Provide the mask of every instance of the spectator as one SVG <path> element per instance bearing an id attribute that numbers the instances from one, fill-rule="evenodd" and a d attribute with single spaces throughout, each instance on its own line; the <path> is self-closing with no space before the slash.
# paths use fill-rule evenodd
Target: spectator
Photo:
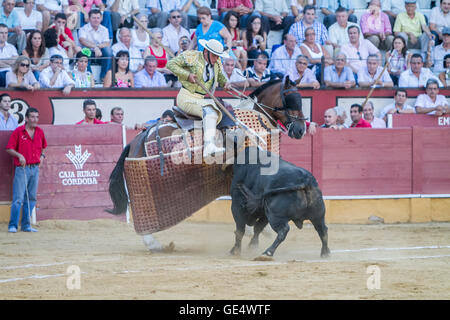
<path id="1" fill-rule="evenodd" d="M 390 22 L 391 26 L 394 26 L 396 18 L 397 18 L 398 14 L 405 11 L 405 0 L 383 0 L 382 3 L 382 11 L 388 15 L 389 17 Z M 417 3 L 417 10 L 421 11 L 420 10 L 419 5 Z"/>
<path id="2" fill-rule="evenodd" d="M 131 29 L 132 42 L 134 46 L 135 46 L 140 50 L 142 57 L 146 49 L 150 44 L 150 37 L 148 33 L 143 27 L 146 27 L 148 24 L 148 19 L 147 15 L 141 13 L 137 15 L 137 19 L 139 20 L 141 24 L 136 24 L 135 28 Z"/>
<path id="3" fill-rule="evenodd" d="M 119 42 L 112 46 L 112 51 L 115 56 L 121 51 L 127 51 L 130 57 L 129 68 L 132 72 L 140 71 L 143 67 L 143 60 L 141 52 L 138 47 L 134 46 L 131 41 L 132 37 L 131 38 L 131 33 L 129 29 L 125 27 L 119 28 Z"/>
<path id="4" fill-rule="evenodd" d="M 386 124 L 384 120 L 376 117 L 374 115 L 374 107 L 372 102 L 368 101 L 364 106 L 363 104 L 363 111 L 364 119 L 370 123 L 372 128 L 386 128 Z"/>
<path id="5" fill-rule="evenodd" d="M 163 123 L 176 123 L 175 116 L 173 112 L 174 111 L 167 109 L 169 110 L 164 111 L 161 117 L 154 120 L 153 119 L 141 124 L 136 123 L 134 130 L 145 130 L 151 127 L 157 123 L 159 120 Z"/>
<path id="6" fill-rule="evenodd" d="M 18 55 L 16 48 L 11 44 L 7 42 L 8 36 L 8 27 L 4 24 L 0 22 L 0 87 L 5 87 L 6 73 L 11 70 L 11 66 L 13 65 Z"/>
<path id="7" fill-rule="evenodd" d="M 118 26 L 114 29 L 112 25 L 112 19 L 111 12 L 106 10 L 106 7 L 102 0 L 70 0 L 70 2 L 78 6 L 78 10 L 77 10 L 76 14 L 79 14 L 79 24 L 81 28 L 87 23 L 89 23 L 89 13 L 92 9 L 93 5 L 95 5 L 97 9 L 101 10 L 102 16 L 102 20 L 101 24 L 108 29 L 109 36 L 112 40 L 113 36 L 113 30 L 117 30 Z"/>
<path id="8" fill-rule="evenodd" d="M 246 79 L 243 75 L 241 71 L 236 67 L 236 60 L 232 58 L 228 58 L 224 60 L 223 64 L 224 74 L 228 81 L 229 82 L 234 86 L 232 87 L 245 87 L 249 85 Z"/>
<path id="9" fill-rule="evenodd" d="M 312 68 L 313 72 L 315 72 L 316 79 L 321 79 L 321 70 L 328 65 L 332 65 L 333 61 L 330 56 L 327 50 L 320 44 L 316 43 L 315 39 L 316 35 L 313 27 L 308 27 L 305 31 L 305 41 L 300 45 L 300 49 L 303 55 L 308 57 L 310 64 L 308 67 Z M 322 58 L 325 65 L 322 67 Z"/>
<path id="10" fill-rule="evenodd" d="M 413 54 L 411 58 L 411 67 L 407 70 L 401 73 L 399 80 L 399 87 L 407 87 L 418 88 L 424 87 L 427 81 L 431 78 L 438 80 L 433 74 L 430 69 L 423 67 L 423 57 L 419 54 Z M 439 85 L 442 86 L 441 82 Z"/>
<path id="11" fill-rule="evenodd" d="M 242 33 L 242 39 L 244 48 L 247 52 L 248 62 L 248 66 L 253 66 L 253 63 L 257 56 L 257 55 L 266 50 L 267 40 L 267 33 L 263 30 L 261 18 L 257 16 L 253 16 L 249 19 L 247 31 Z"/>
<path id="12" fill-rule="evenodd" d="M 320 5 L 321 12 L 325 16 L 323 22 L 327 29 L 336 22 L 336 15 L 334 14 L 338 8 L 345 8 L 348 12 L 348 19 L 350 22 L 357 23 L 357 17 L 353 14 L 354 10 L 350 7 L 352 7 L 351 2 L 353 1 L 347 0 L 321 0 Z"/>
<path id="13" fill-rule="evenodd" d="M 291 0 L 290 2 L 290 6 L 291 12 L 294 18 L 295 18 L 294 22 L 299 22 L 303 17 L 303 13 L 305 5 L 309 3 L 312 3 L 312 1 L 302 0 Z"/>
<path id="14" fill-rule="evenodd" d="M 429 51 L 426 58 L 432 58 L 427 60 L 427 67 L 433 66 L 433 73 L 437 74 L 442 72 L 445 70 L 444 61 L 444 57 L 450 53 L 450 27 L 445 27 L 442 31 L 443 42 L 437 46 L 432 49 L 432 55 Z"/>
<path id="15" fill-rule="evenodd" d="M 392 29 L 391 25 L 389 21 L 389 17 L 385 13 L 381 11 L 381 4 L 380 0 L 371 0 L 369 7 L 369 12 L 362 15 L 360 19 L 361 31 L 364 37 L 374 44 L 375 47 L 385 50 L 391 49 L 392 44 L 394 37 L 392 34 Z"/>
<path id="16" fill-rule="evenodd" d="M 197 13 L 200 23 L 197 27 L 191 45 L 191 49 L 197 47 L 197 50 L 203 52 L 203 47 L 198 40 L 202 39 L 207 40 L 215 39 L 223 45 L 225 45 L 229 48 L 233 47 L 232 46 L 232 39 L 230 34 L 225 26 L 221 23 L 217 21 L 212 20 L 212 15 L 210 9 L 206 7 L 200 7 L 197 11 Z"/>
<path id="17" fill-rule="evenodd" d="M 181 25 L 185 28 L 189 27 L 188 26 L 188 21 L 187 14 L 182 10 L 181 0 L 167 0 L 163 1 L 157 0 L 147 0 L 146 7 L 150 9 L 151 13 L 149 17 L 149 27 L 153 28 L 156 27 L 162 29 L 166 26 L 168 22 L 169 14 L 172 10 L 179 10 L 182 17 Z"/>
<path id="18" fill-rule="evenodd" d="M 271 72 L 267 67 L 268 60 L 269 58 L 266 52 L 261 52 L 257 57 L 252 67 L 248 67 L 246 70 L 248 74 L 248 81 L 251 87 L 258 87 L 267 82 L 271 80 L 277 79 L 276 75 Z"/>
<path id="19" fill-rule="evenodd" d="M 144 57 L 150 56 L 154 56 L 157 60 L 158 64 L 157 67 L 157 71 L 163 74 L 168 85 L 168 86 L 172 86 L 177 80 L 176 76 L 168 69 L 166 67 L 168 60 L 168 56 L 166 51 L 161 45 L 163 35 L 161 29 L 153 29 L 153 37 L 150 45 L 144 53 Z"/>
<path id="20" fill-rule="evenodd" d="M 75 85 L 74 81 L 72 80 L 64 69 L 63 64 L 63 57 L 59 55 L 53 55 L 50 59 L 50 66 L 43 70 L 40 75 L 39 80 L 42 88 L 63 88 L 63 95 L 69 95 L 72 89 Z"/>
<path id="21" fill-rule="evenodd" d="M 157 87 L 166 87 L 167 85 L 166 81 L 163 74 L 157 71 L 157 67 L 158 61 L 154 56 L 147 56 L 145 59 L 144 66 L 143 70 L 136 73 L 134 77 L 135 87 L 139 88 L 150 87 L 148 88 Z"/>
<path id="22" fill-rule="evenodd" d="M 396 87 L 398 84 L 399 78 L 401 73 L 407 70 L 410 66 L 410 64 L 412 53 L 407 50 L 406 42 L 404 38 L 400 36 L 395 36 L 393 42 L 393 49 L 386 52 L 386 61 L 390 62 L 387 69 Z"/>
<path id="23" fill-rule="evenodd" d="M 134 88 L 134 81 L 133 74 L 128 67 L 130 66 L 129 59 L 130 59 L 128 51 L 123 50 L 118 52 L 114 60 L 115 66 L 114 70 L 116 70 L 113 80 L 112 78 L 112 70 L 109 70 L 106 75 L 103 83 L 103 87 L 108 88 L 112 87 L 125 88 Z"/>
<path id="24" fill-rule="evenodd" d="M 297 45 L 299 45 L 305 41 L 305 30 L 309 27 L 313 27 L 316 35 L 316 42 L 321 45 L 330 44 L 328 40 L 328 33 L 326 28 L 323 24 L 316 20 L 315 7 L 311 5 L 306 5 L 304 9 L 304 15 L 301 21 L 295 23 L 291 26 L 289 30 L 289 34 L 293 34 L 297 41 Z"/>
<path id="25" fill-rule="evenodd" d="M 178 43 L 181 36 L 191 37 L 189 31 L 180 25 L 181 21 L 181 14 L 179 10 L 172 10 L 169 15 L 169 22 L 170 22 L 167 26 L 162 29 L 162 44 L 170 49 L 173 53 L 179 51 L 179 45 Z"/>
<path id="26" fill-rule="evenodd" d="M 25 125 L 16 128 L 11 135 L 6 148 L 6 152 L 14 158 L 15 171 L 13 183 L 13 197 L 11 205 L 11 214 L 7 232 L 16 233 L 18 228 L 20 213 L 22 208 L 21 230 L 24 232 L 36 232 L 38 231 L 30 226 L 30 217 L 36 203 L 36 198 L 38 186 L 39 170 L 45 156 L 43 151 L 47 146 L 45 135 L 42 129 L 38 127 L 39 117 L 39 111 L 31 107 L 27 109 L 25 116 Z M 25 200 L 25 194 L 27 194 L 27 198 Z"/>
<path id="27" fill-rule="evenodd" d="M 77 52 L 81 51 L 80 47 L 76 45 L 71 30 L 66 26 L 67 18 L 64 13 L 58 13 L 55 17 L 55 23 L 52 28 L 56 30 L 57 34 L 58 43 L 61 47 L 65 49 L 69 58 L 73 58 Z"/>
<path id="28" fill-rule="evenodd" d="M 63 59 L 63 64 L 66 71 L 70 71 L 70 60 L 68 56 L 67 52 L 62 46 L 58 44 L 58 37 L 57 32 L 55 29 L 51 28 L 47 29 L 44 33 L 44 40 L 45 44 L 48 49 L 48 52 L 49 56 L 58 55 L 59 55 L 64 58 Z"/>
<path id="29" fill-rule="evenodd" d="M 27 38 L 27 45 L 25 50 L 21 53 L 31 59 L 31 69 L 36 79 L 39 79 L 39 75 L 45 68 L 49 66 L 49 53 L 47 48 L 46 48 L 42 33 L 38 30 L 33 30 L 35 31 L 30 32 Z"/>
<path id="30" fill-rule="evenodd" d="M 357 104 L 352 104 L 350 110 L 350 114 L 352 122 L 351 126 L 349 127 L 354 128 L 371 128 L 371 124 L 367 121 L 363 119 L 363 109 L 361 105 Z"/>
<path id="31" fill-rule="evenodd" d="M 288 32 L 291 26 L 294 22 L 294 17 L 288 15 L 289 11 L 287 4 L 285 0 L 255 0 L 255 9 L 261 16 L 262 21 L 264 29 L 268 34 L 270 30 L 283 30 L 283 36 Z"/>
<path id="32" fill-rule="evenodd" d="M 426 83 L 425 94 L 421 94 L 417 97 L 415 105 L 416 113 L 421 114 L 425 114 L 439 116 L 450 113 L 449 105 L 445 96 L 443 95 L 439 95 L 439 86 L 438 82 L 434 79 L 429 79 Z"/>
<path id="33" fill-rule="evenodd" d="M 324 128 L 331 128 L 336 130 L 340 130 L 345 127 L 344 126 L 337 123 L 337 121 L 338 117 L 335 108 L 330 108 L 326 110 L 324 114 L 324 124 L 319 127 Z"/>
<path id="34" fill-rule="evenodd" d="M 236 12 L 239 24 L 243 29 L 247 28 L 247 24 L 248 20 L 252 14 L 253 10 L 253 4 L 251 0 L 218 0 L 217 9 L 219 13 L 221 22 L 223 22 L 227 13 L 232 12 Z"/>
<path id="35" fill-rule="evenodd" d="M 188 25 L 187 29 L 196 28 L 199 23 L 197 15 L 197 10 L 202 7 L 205 7 L 210 9 L 210 2 L 207 0 L 182 0 L 182 6 L 181 10 L 182 10 L 184 14 L 187 14 L 188 20 Z M 216 20 L 218 19 L 213 18 Z"/>
<path id="36" fill-rule="evenodd" d="M 399 13 L 396 19 L 393 30 L 396 36 L 402 36 L 407 42 L 407 46 L 409 49 L 413 48 L 422 50 L 422 52 L 426 52 L 428 47 L 428 42 L 434 38 L 429 29 L 426 23 L 425 16 L 421 13 L 416 11 L 416 0 L 406 0 L 405 3 L 406 12 Z"/>
<path id="37" fill-rule="evenodd" d="M 383 68 L 379 65 L 379 60 L 377 55 L 371 53 L 367 59 L 366 66 L 362 69 L 359 70 L 357 75 L 358 79 L 358 83 L 360 87 L 364 87 L 368 88 L 373 86 L 380 87 L 393 87 L 393 82 L 386 69 L 383 72 Z M 380 78 L 378 81 L 376 81 L 380 75 L 382 71 L 383 73 Z"/>
<path id="38" fill-rule="evenodd" d="M 336 54 L 339 48 L 340 49 L 342 45 L 349 42 L 348 29 L 351 26 L 359 26 L 355 23 L 348 21 L 348 11 L 344 8 L 341 7 L 336 10 L 336 18 L 337 22 L 332 25 L 328 28 L 329 42 L 332 46 Z M 361 33 L 360 35 L 360 40 L 364 39 Z"/>
<path id="39" fill-rule="evenodd" d="M 343 53 L 338 53 L 336 56 L 334 65 L 329 66 L 325 67 L 324 74 L 324 82 L 326 87 L 337 88 L 342 88 L 349 89 L 355 87 L 356 83 L 355 78 L 352 71 L 347 65 L 346 67 L 347 61 L 346 55 Z"/>
<path id="40" fill-rule="evenodd" d="M 346 112 L 344 108 L 339 106 L 335 106 L 333 109 L 335 110 L 337 114 L 337 118 L 336 123 L 345 127 L 345 128 L 349 128 L 348 127 L 345 123 L 347 118 L 347 116 Z"/>
<path id="41" fill-rule="evenodd" d="M 85 115 L 84 119 L 76 123 L 76 125 L 95 124 L 104 124 L 106 123 L 101 121 L 96 118 L 97 109 L 95 100 L 88 99 L 83 102 L 83 111 Z"/>
<path id="42" fill-rule="evenodd" d="M 76 61 L 74 69 L 71 73 L 72 79 L 75 83 L 75 88 L 92 88 L 95 86 L 95 82 L 93 74 L 87 70 L 88 64 L 88 60 L 90 55 L 90 51 L 88 52 L 86 51 L 90 49 L 83 49 L 83 51 L 78 52 L 76 56 Z"/>
<path id="43" fill-rule="evenodd" d="M 102 114 L 101 109 L 97 108 L 96 109 L 95 114 L 95 118 L 100 121 L 101 121 L 102 117 Z"/>
<path id="44" fill-rule="evenodd" d="M 443 61 L 443 65 L 445 69 L 445 70 L 440 73 L 439 76 L 439 80 L 443 83 L 445 87 L 449 87 L 450 85 L 450 54 L 448 54 L 444 57 Z"/>
<path id="45" fill-rule="evenodd" d="M 283 75 L 292 70 L 293 72 L 296 68 L 296 62 L 294 58 L 302 54 L 301 50 L 297 47 L 296 40 L 294 36 L 290 34 L 286 34 L 284 37 L 283 45 L 272 52 L 272 56 L 269 68 L 281 78 L 283 77 Z"/>
<path id="46" fill-rule="evenodd" d="M 42 13 L 34 9 L 35 0 L 24 0 L 24 10 L 17 10 L 18 19 L 22 28 L 27 34 L 33 30 L 37 30 L 42 31 L 42 26 L 43 20 Z"/>
<path id="47" fill-rule="evenodd" d="M 300 54 L 297 58 L 295 64 L 295 71 L 289 71 L 289 79 L 295 82 L 298 88 L 309 88 L 318 89 L 320 88 L 320 84 L 317 80 L 316 76 L 312 70 L 308 68 L 309 61 L 308 57 Z"/>
<path id="48" fill-rule="evenodd" d="M 388 121 L 387 116 L 389 114 L 395 114 L 393 113 L 402 114 L 411 114 L 415 113 L 415 108 L 408 104 L 407 105 L 408 94 L 407 96 L 407 91 L 404 89 L 397 89 L 395 93 L 394 99 L 394 103 L 391 104 L 385 107 L 380 113 L 380 118 L 384 120 L 386 122 Z"/>
<path id="49" fill-rule="evenodd" d="M 348 33 L 350 41 L 349 43 L 342 45 L 341 50 L 347 57 L 348 65 L 356 75 L 360 69 L 364 68 L 366 64 L 366 60 L 370 54 L 376 54 L 381 61 L 381 55 L 379 51 L 371 42 L 366 39 L 360 40 L 360 31 L 359 27 L 355 26 L 350 26 L 348 29 Z"/>
<path id="50" fill-rule="evenodd" d="M 225 16 L 224 20 L 224 24 L 232 37 L 232 50 L 238 61 L 239 67 L 241 69 L 245 69 L 247 66 L 247 58 L 248 60 L 247 53 L 243 47 L 243 42 L 241 39 L 241 34 L 239 24 L 239 16 L 236 12 L 232 11 L 228 11 Z"/>
<path id="51" fill-rule="evenodd" d="M 430 31 L 435 35 L 436 44 L 441 44 L 444 39 L 444 35 L 442 32 L 444 28 L 450 28 L 450 0 L 441 0 L 440 6 L 436 5 L 435 7 L 431 9 L 429 24 Z"/>
<path id="52" fill-rule="evenodd" d="M 121 27 L 131 28 L 135 25 L 132 16 L 139 13 L 139 4 L 138 0 L 114 0 L 109 2 L 111 3 L 109 10 L 111 11 L 111 18 L 112 30 L 116 30 Z M 87 11 L 88 13 L 91 11 Z"/>
<path id="53" fill-rule="evenodd" d="M 11 109 L 11 98 L 9 94 L 5 93 L 4 93 L 0 95 L 0 131 L 3 130 L 14 130 L 18 127 L 18 123 L 17 119 L 8 111 Z"/>
<path id="54" fill-rule="evenodd" d="M 54 19 L 57 13 L 65 12 L 68 8 L 68 0 L 36 0 L 36 9 L 42 13 L 43 20 L 43 24 L 42 29 L 43 31 L 47 30 L 50 24 Z"/>
<path id="55" fill-rule="evenodd" d="M 102 18 L 102 13 L 97 9 L 92 9 L 89 13 L 89 23 L 85 25 L 79 29 L 79 41 L 82 46 L 90 49 L 92 53 L 92 57 L 100 58 L 101 68 L 100 78 L 102 82 L 107 71 L 111 69 L 111 57 L 113 56 L 111 46 L 110 48 L 111 42 L 108 31 L 104 26 L 100 25 Z"/>
<path id="56" fill-rule="evenodd" d="M 110 123 L 120 124 L 120 126 L 123 122 L 124 118 L 124 110 L 120 107 L 115 107 L 111 109 L 110 115 L 111 119 Z"/>
<path id="57" fill-rule="evenodd" d="M 188 36 L 181 36 L 179 40 L 179 49 L 175 54 L 175 56 L 177 56 L 185 51 L 189 50 L 190 45 L 191 41 Z"/>
<path id="58" fill-rule="evenodd" d="M 13 69 L 6 74 L 6 88 L 21 88 L 32 91 L 36 90 L 40 88 L 39 84 L 32 72 L 30 66 L 31 66 L 31 62 L 29 58 L 25 56 L 21 56 L 17 58 L 17 59 L 14 65 Z"/>
<path id="59" fill-rule="evenodd" d="M 8 29 L 8 42 L 16 47 L 18 52 L 22 52 L 25 48 L 26 44 L 26 37 L 25 33 L 22 29 L 19 18 L 16 11 L 14 10 L 15 4 L 15 0 L 4 0 L 2 6 L 2 11 L 0 15 L 0 23 L 7 25 Z"/>

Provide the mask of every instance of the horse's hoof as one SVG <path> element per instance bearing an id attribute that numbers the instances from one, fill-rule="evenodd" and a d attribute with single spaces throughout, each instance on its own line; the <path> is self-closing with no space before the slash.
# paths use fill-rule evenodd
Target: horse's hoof
<path id="1" fill-rule="evenodd" d="M 330 251 L 328 248 L 324 250 L 322 250 L 321 254 L 321 258 L 326 258 L 330 257 Z"/>
<path id="2" fill-rule="evenodd" d="M 240 249 L 239 249 L 235 247 L 234 247 L 230 250 L 230 254 L 234 256 L 240 256 Z"/>
<path id="3" fill-rule="evenodd" d="M 261 255 L 253 259 L 255 261 L 274 261 L 273 256 L 269 256 L 264 254 L 262 255 Z"/>
<path id="4" fill-rule="evenodd" d="M 165 253 L 168 253 L 173 252 L 175 248 L 175 244 L 173 242 L 169 242 L 171 243 L 167 246 L 164 246 L 161 251 Z"/>
<path id="5" fill-rule="evenodd" d="M 249 246 L 248 244 L 248 248 L 251 250 L 254 250 L 258 248 L 259 244 L 257 241 L 250 241 Z"/>

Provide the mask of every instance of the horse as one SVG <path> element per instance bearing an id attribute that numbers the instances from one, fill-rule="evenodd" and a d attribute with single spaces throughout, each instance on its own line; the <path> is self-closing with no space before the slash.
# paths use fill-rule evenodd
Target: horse
<path id="1" fill-rule="evenodd" d="M 272 80 L 262 85 L 253 91 L 250 95 L 251 100 L 255 102 L 253 108 L 256 111 L 263 112 L 268 118 L 273 127 L 278 127 L 287 132 L 288 136 L 295 139 L 300 139 L 306 134 L 306 120 L 302 111 L 302 103 L 301 96 L 297 89 L 288 76 L 282 80 Z M 117 215 L 126 212 L 129 200 L 125 185 L 124 172 L 125 158 L 142 158 L 146 156 L 144 145 L 149 142 L 158 140 L 164 137 L 170 137 L 175 130 L 179 130 L 178 126 L 172 123 L 157 123 L 156 125 L 138 134 L 123 150 L 110 176 L 109 183 L 109 191 L 114 207 L 105 211 Z M 154 241 L 151 235 L 145 235 L 144 241 L 148 247 L 154 249 L 161 248 L 157 245 L 153 245 Z M 211 201 L 224 194 L 212 195 Z M 202 204 L 202 206 L 208 204 L 209 202 Z"/>

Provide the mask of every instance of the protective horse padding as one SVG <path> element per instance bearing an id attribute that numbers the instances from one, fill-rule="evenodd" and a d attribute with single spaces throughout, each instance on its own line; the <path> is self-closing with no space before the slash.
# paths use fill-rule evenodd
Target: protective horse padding
<path id="1" fill-rule="evenodd" d="M 136 232 L 141 235 L 152 233 L 166 229 L 177 224 L 219 197 L 230 193 L 232 174 L 231 166 L 223 172 L 221 164 L 199 164 L 202 158 L 202 134 L 200 129 L 192 133 L 186 134 L 184 140 L 182 135 L 161 138 L 161 148 L 164 160 L 163 171 L 163 176 L 160 175 L 160 153 L 157 141 L 146 142 L 145 148 L 148 157 L 132 159 L 128 157 L 125 161 L 125 174 L 132 212 L 134 225 Z M 265 139 L 270 150 L 271 144 L 275 143 L 273 152 L 278 153 L 279 147 L 279 137 L 272 143 L 270 135 L 264 127 L 273 129 L 272 125 L 263 115 L 251 110 L 235 110 L 237 117 L 250 128 L 258 133 Z M 258 114 L 264 125 L 263 127 L 258 119 Z M 250 141 L 245 144 L 252 144 Z M 259 145 L 265 149 L 264 145 Z"/>

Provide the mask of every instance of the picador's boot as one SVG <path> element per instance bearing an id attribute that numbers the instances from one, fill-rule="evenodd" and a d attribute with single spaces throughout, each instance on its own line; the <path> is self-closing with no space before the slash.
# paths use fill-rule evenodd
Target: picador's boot
<path id="1" fill-rule="evenodd" d="M 203 119 L 204 141 L 203 157 L 206 158 L 218 155 L 225 152 L 225 149 L 221 147 L 217 147 L 215 144 L 216 128 L 216 124 L 218 117 L 217 112 L 211 107 L 205 107 L 203 110 L 204 114 Z"/>

